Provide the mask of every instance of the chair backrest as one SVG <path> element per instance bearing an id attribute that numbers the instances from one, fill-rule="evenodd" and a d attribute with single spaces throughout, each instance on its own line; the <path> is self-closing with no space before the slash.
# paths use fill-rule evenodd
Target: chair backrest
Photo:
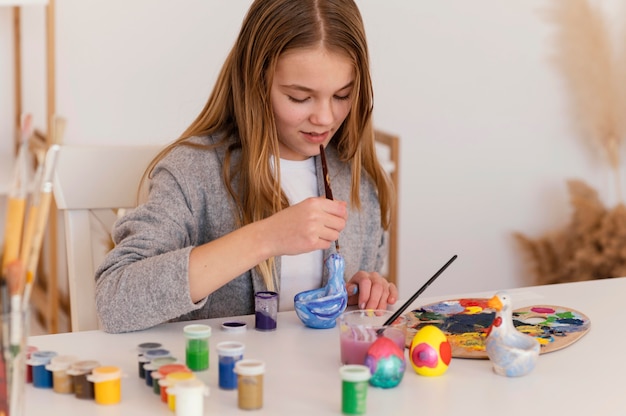
<path id="1" fill-rule="evenodd" d="M 375 135 L 377 154 L 382 165 L 385 170 L 389 175 L 394 186 L 396 194 L 396 201 L 395 208 L 391 214 L 391 224 L 388 232 L 389 242 L 388 254 L 386 263 L 384 267 L 383 273 L 389 281 L 397 285 L 398 283 L 397 269 L 398 257 L 398 226 L 399 188 L 399 137 L 380 130 L 375 130 Z"/>
<path id="2" fill-rule="evenodd" d="M 54 182 L 54 195 L 57 208 L 63 212 L 64 216 L 71 329 L 77 331 L 99 329 L 99 324 L 95 304 L 95 271 L 112 245 L 110 237 L 111 228 L 117 218 L 117 210 L 123 208 L 133 208 L 136 204 L 140 179 L 149 163 L 164 146 L 146 145 L 121 145 L 117 146 L 101 145 L 96 146 L 62 145 L 59 151 Z"/>

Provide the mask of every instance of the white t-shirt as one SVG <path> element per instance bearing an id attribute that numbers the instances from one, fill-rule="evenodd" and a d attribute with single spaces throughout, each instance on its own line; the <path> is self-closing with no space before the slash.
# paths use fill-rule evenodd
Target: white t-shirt
<path id="1" fill-rule="evenodd" d="M 281 259 L 281 281 L 279 311 L 294 310 L 294 296 L 301 291 L 316 289 L 321 286 L 323 269 L 323 250 L 318 250 L 311 252 L 293 256 L 284 255 Z M 317 178 L 315 164 L 315 159 L 312 157 L 303 161 L 280 160 L 281 176 L 281 186 L 292 206 L 310 197 L 318 196 Z"/>

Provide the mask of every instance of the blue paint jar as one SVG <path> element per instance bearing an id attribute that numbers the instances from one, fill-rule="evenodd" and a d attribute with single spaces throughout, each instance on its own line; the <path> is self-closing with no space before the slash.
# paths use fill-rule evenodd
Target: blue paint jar
<path id="1" fill-rule="evenodd" d="M 53 373 L 45 368 L 50 362 L 53 357 L 57 356 L 57 353 L 52 351 L 36 351 L 32 353 L 30 358 L 27 363 L 32 367 L 33 379 L 33 386 L 39 388 L 53 388 Z"/>
<path id="2" fill-rule="evenodd" d="M 155 381 L 154 377 L 154 373 L 163 365 L 175 363 L 177 360 L 176 358 L 169 356 L 164 357 L 153 358 L 150 362 L 144 365 L 145 377 L 146 385 L 152 388 L 154 387 L 154 383 Z"/>
<path id="3" fill-rule="evenodd" d="M 154 360 L 158 358 L 171 357 L 170 351 L 162 348 L 157 348 L 159 349 L 154 349 L 148 350 L 143 353 L 143 359 L 144 363 L 143 367 L 144 371 L 143 371 L 146 384 L 151 387 L 153 383 L 151 375 L 151 371 L 145 371 L 146 365 L 150 363 Z"/>
<path id="4" fill-rule="evenodd" d="M 237 375 L 234 371 L 235 365 L 238 361 L 242 360 L 245 347 L 243 343 L 234 341 L 219 342 L 216 347 L 218 355 L 219 365 L 219 388 L 227 390 L 232 390 L 237 388 Z"/>
<path id="5" fill-rule="evenodd" d="M 150 350 L 146 351 L 143 355 L 147 360 L 149 362 L 157 358 L 167 357 L 171 357 L 170 351 L 165 349 L 153 349 L 155 350 Z"/>
<path id="6" fill-rule="evenodd" d="M 143 379 L 145 376 L 144 368 L 144 364 L 149 361 L 144 357 L 144 353 L 149 350 L 159 349 L 162 347 L 162 343 L 150 342 L 146 342 L 138 345 L 137 350 L 138 348 L 138 371 L 139 377 Z"/>

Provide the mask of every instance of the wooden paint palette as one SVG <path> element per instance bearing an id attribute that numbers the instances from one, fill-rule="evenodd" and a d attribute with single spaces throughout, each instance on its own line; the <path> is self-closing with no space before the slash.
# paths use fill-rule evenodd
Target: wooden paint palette
<path id="1" fill-rule="evenodd" d="M 407 321 L 407 331 L 406 344 L 409 348 L 416 331 L 429 324 L 439 327 L 446 335 L 451 345 L 453 357 L 464 358 L 487 359 L 484 342 L 489 328 L 495 316 L 495 311 L 487 306 L 488 299 L 482 298 L 469 298 L 463 299 L 448 300 L 423 306 L 405 314 Z M 578 311 L 566 307 L 550 305 L 534 305 L 513 310 L 513 322 L 517 329 L 534 337 L 541 343 L 541 354 L 558 350 L 566 347 L 577 341 L 589 331 L 591 322 L 587 316 Z"/>

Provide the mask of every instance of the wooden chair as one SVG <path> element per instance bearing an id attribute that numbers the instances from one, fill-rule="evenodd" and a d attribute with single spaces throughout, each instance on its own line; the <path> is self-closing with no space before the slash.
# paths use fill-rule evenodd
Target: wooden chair
<path id="1" fill-rule="evenodd" d="M 375 130 L 375 137 L 378 157 L 384 168 L 390 176 L 397 195 L 399 188 L 399 137 L 380 130 Z M 389 250 L 386 264 L 383 272 L 389 281 L 397 285 L 398 283 L 397 269 L 398 257 L 398 212 L 399 200 L 397 197 L 395 208 L 391 214 L 391 224 L 388 232 L 389 236 Z"/>
<path id="2" fill-rule="evenodd" d="M 95 304 L 95 271 L 105 255 L 112 247 L 110 235 L 112 225 L 117 218 L 117 211 L 122 208 L 132 208 L 136 205 L 140 178 L 148 164 L 163 146 L 91 146 L 63 145 L 59 151 L 54 186 L 54 195 L 57 207 L 64 214 L 65 234 L 71 331 L 99 329 L 99 324 Z"/>

